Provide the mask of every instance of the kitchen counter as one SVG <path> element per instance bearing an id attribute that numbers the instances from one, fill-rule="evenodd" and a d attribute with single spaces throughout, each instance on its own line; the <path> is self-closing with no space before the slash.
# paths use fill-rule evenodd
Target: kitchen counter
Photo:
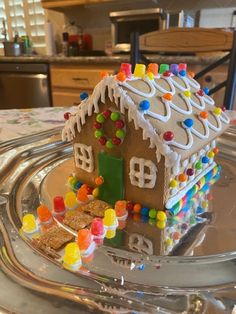
<path id="1" fill-rule="evenodd" d="M 54 56 L 50 57 L 50 56 L 40 56 L 30 56 L 10 57 L 0 56 L 0 62 L 10 62 L 8 63 L 17 62 L 26 62 L 28 63 L 41 62 L 53 64 L 101 64 L 119 64 L 122 62 L 129 62 L 130 60 L 129 55 L 100 56 L 82 56 L 74 57 Z M 194 64 L 198 64 L 205 65 L 210 64 L 219 59 L 220 59 L 220 55 L 214 56 L 176 56 L 154 55 L 147 55 L 152 62 L 163 63 L 181 63 Z"/>

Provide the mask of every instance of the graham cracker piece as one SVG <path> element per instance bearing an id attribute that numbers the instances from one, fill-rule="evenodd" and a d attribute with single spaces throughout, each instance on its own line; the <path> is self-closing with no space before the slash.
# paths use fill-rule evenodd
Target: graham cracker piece
<path id="1" fill-rule="evenodd" d="M 76 231 L 77 231 L 84 228 L 89 225 L 90 225 L 93 219 L 91 216 L 80 211 L 67 211 L 64 218 L 63 223 L 68 226 L 72 229 Z"/>
<path id="2" fill-rule="evenodd" d="M 85 212 L 87 212 L 91 215 L 96 217 L 100 217 L 103 218 L 105 210 L 111 208 L 111 206 L 107 203 L 101 200 L 94 200 L 80 207 L 79 210 L 81 210 Z"/>
<path id="3" fill-rule="evenodd" d="M 46 248 L 50 248 L 56 250 L 56 251 L 62 248 L 65 244 L 74 240 L 74 236 L 70 233 L 62 228 L 58 227 L 59 226 L 55 226 L 51 228 L 38 239 L 38 247 L 41 248 L 45 247 Z"/>

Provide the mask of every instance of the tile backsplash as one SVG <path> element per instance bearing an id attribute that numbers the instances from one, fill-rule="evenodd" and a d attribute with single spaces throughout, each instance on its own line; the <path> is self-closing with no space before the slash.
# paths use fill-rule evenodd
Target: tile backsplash
<path id="1" fill-rule="evenodd" d="M 168 11 L 172 10 L 174 11 L 185 10 L 194 13 L 202 9 L 214 8 L 231 7 L 236 6 L 236 0 L 190 0 L 138 0 L 134 1 L 120 0 L 114 0 L 111 2 L 101 4 L 93 4 L 68 8 L 64 10 L 64 14 L 52 11 L 48 11 L 48 18 L 53 22 L 57 41 L 61 41 L 61 34 L 63 31 L 63 25 L 69 21 L 74 21 L 79 25 L 81 25 L 85 33 L 91 34 L 93 38 L 93 50 L 104 50 L 106 44 L 110 41 L 111 37 L 109 14 L 110 12 L 115 11 L 147 8 L 150 7 L 160 7 Z"/>

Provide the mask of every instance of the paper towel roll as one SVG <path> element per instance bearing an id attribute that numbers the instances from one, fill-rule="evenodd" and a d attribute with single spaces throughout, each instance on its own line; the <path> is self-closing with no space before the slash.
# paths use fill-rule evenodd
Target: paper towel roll
<path id="1" fill-rule="evenodd" d="M 48 20 L 45 24 L 45 35 L 46 51 L 46 55 L 51 56 L 55 55 L 56 53 L 55 37 L 54 36 L 53 26 L 51 22 L 49 21 Z"/>

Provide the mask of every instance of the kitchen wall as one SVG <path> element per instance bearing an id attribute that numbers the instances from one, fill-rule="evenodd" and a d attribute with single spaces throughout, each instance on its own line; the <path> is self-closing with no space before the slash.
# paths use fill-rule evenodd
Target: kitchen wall
<path id="1" fill-rule="evenodd" d="M 187 10 L 194 14 L 196 12 L 201 9 L 231 7 L 236 6 L 236 0 L 184 0 L 139 0 L 133 1 L 121 0 L 117 0 L 110 3 L 98 4 L 93 4 L 76 7 L 67 8 L 64 10 L 65 16 L 61 13 L 49 11 L 48 16 L 55 26 L 56 39 L 59 40 L 63 31 L 63 25 L 69 21 L 76 21 L 76 23 L 82 26 L 85 32 L 90 34 L 93 36 L 94 50 L 104 50 L 106 44 L 108 44 L 110 40 L 110 27 L 109 12 L 114 11 L 148 8 L 149 7 L 160 7 L 166 10 L 180 10 L 182 9 Z M 205 15 L 206 17 L 209 11 L 205 9 Z M 210 10 L 209 17 L 211 12 Z"/>

